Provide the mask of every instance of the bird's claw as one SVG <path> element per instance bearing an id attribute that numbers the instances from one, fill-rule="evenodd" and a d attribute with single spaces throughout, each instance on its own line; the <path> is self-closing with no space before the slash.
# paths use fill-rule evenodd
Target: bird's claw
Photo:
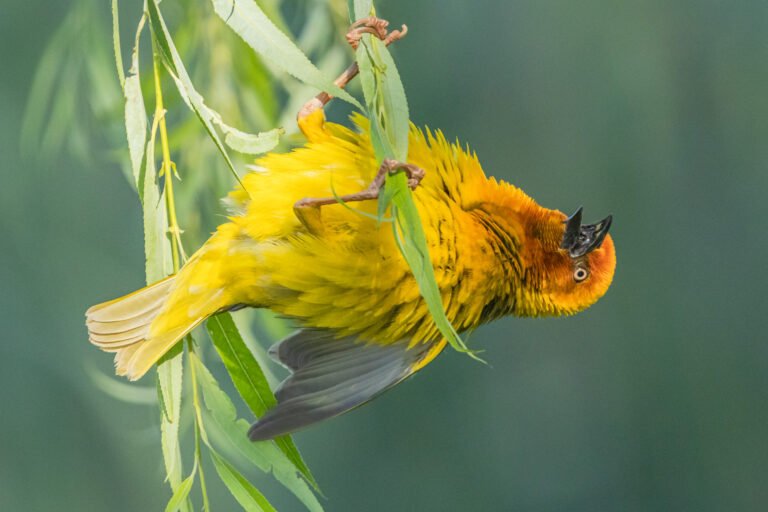
<path id="1" fill-rule="evenodd" d="M 355 51 L 358 47 L 362 36 L 367 33 L 371 34 L 383 41 L 387 46 L 393 42 L 403 38 L 407 33 L 408 29 L 406 25 L 402 25 L 401 29 L 388 32 L 387 28 L 389 24 L 388 20 L 381 19 L 374 16 L 371 16 L 357 21 L 350 26 L 350 29 L 346 36 L 347 41 Z"/>
<path id="2" fill-rule="evenodd" d="M 418 187 L 418 186 L 423 179 L 426 173 L 423 169 L 413 164 L 405 163 L 390 159 L 385 159 L 383 165 L 387 167 L 389 174 L 394 174 L 402 169 L 406 173 L 408 180 L 408 187 L 413 190 Z"/>

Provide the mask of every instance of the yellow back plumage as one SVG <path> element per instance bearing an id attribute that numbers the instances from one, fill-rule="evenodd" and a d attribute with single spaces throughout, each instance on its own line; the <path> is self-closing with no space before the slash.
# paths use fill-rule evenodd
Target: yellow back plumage
<path id="1" fill-rule="evenodd" d="M 352 117 L 357 130 L 326 122 L 320 109 L 299 122 L 308 144 L 284 154 L 269 154 L 256 161 L 252 171 L 243 178 L 243 185 L 227 197 L 231 216 L 182 268 L 178 275 L 153 292 L 151 310 L 143 305 L 141 291 L 129 301 L 137 310 L 127 312 L 120 300 L 90 309 L 89 325 L 94 343 L 116 353 L 118 372 L 134 377 L 140 376 L 185 333 L 213 313 L 239 306 L 267 307 L 308 326 L 385 345 L 406 339 L 413 344 L 439 341 L 440 336 L 407 265 L 398 250 L 391 223 L 375 221 L 376 201 L 326 205 L 317 211 L 317 230 L 301 222 L 294 211 L 295 202 L 305 198 L 322 198 L 359 192 L 371 182 L 379 167 L 371 145 L 367 119 L 358 115 Z M 414 193 L 447 316 L 458 330 L 472 329 L 483 322 L 510 313 L 530 315 L 571 313 L 584 308 L 604 293 L 614 272 L 611 239 L 602 282 L 571 290 L 571 262 L 558 246 L 563 230 L 563 213 L 541 208 L 522 191 L 509 184 L 486 178 L 475 155 L 455 144 L 448 143 L 442 133 L 410 127 L 408 163 L 421 167 L 427 174 Z M 116 326 L 131 325 L 131 331 L 120 331 Z"/>
<path id="2" fill-rule="evenodd" d="M 258 160 L 254 168 L 243 180 L 244 188 L 230 194 L 231 221 L 245 237 L 239 257 L 247 268 L 258 268 L 262 280 L 269 279 L 258 287 L 248 279 L 241 280 L 240 300 L 250 305 L 267 304 L 279 313 L 298 318 L 313 326 L 336 329 L 341 334 L 359 334 L 381 343 L 391 342 L 422 329 L 417 338 L 433 340 L 438 335 L 406 264 L 400 255 L 389 223 L 379 224 L 370 217 L 377 209 L 376 201 L 322 207 L 323 236 L 308 233 L 293 211 L 294 202 L 306 197 L 324 197 L 354 193 L 366 187 L 379 168 L 370 142 L 367 119 L 361 116 L 352 117 L 358 131 L 324 121 L 322 112 L 317 112 L 302 121 L 301 126 L 308 139 L 307 145 L 285 154 L 270 154 Z M 439 240 L 464 220 L 462 206 L 457 200 L 472 201 L 471 182 L 486 182 L 476 157 L 447 142 L 441 133 L 422 132 L 413 127 L 410 132 L 408 161 L 425 169 L 426 176 L 414 195 L 424 222 L 435 227 L 429 241 L 440 284 L 450 288 L 462 276 L 451 239 Z M 442 223 L 445 234 L 438 233 L 437 225 Z M 474 283 L 466 279 L 466 291 Z M 351 208 L 365 212 L 368 216 L 355 212 Z M 472 316 L 479 316 L 479 308 Z"/>

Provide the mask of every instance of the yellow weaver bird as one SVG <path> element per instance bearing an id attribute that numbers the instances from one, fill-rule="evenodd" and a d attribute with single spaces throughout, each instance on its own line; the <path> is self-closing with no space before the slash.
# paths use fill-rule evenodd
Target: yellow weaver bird
<path id="1" fill-rule="evenodd" d="M 426 234 L 429 250 L 447 316 L 458 331 L 467 331 L 501 316 L 568 316 L 587 308 L 605 294 L 614 276 L 615 249 L 609 231 L 611 216 L 594 225 L 582 225 L 580 208 L 572 217 L 540 206 L 516 186 L 486 177 L 475 154 L 447 141 L 442 133 L 410 127 L 407 163 L 375 160 L 366 117 L 353 115 L 354 130 L 326 121 L 321 107 L 331 98 L 322 93 L 301 110 L 298 124 L 308 143 L 292 152 L 262 156 L 227 199 L 232 215 L 188 261 L 177 274 L 121 298 L 91 307 L 86 314 L 90 341 L 105 351 L 115 352 L 116 372 L 133 380 L 141 378 L 169 349 L 212 314 L 244 307 L 266 308 L 297 321 L 303 328 L 272 348 L 270 353 L 293 372 L 276 392 L 278 404 L 251 427 L 249 435 L 254 441 L 273 438 L 360 406 L 430 363 L 446 345 L 430 315 L 413 276 L 400 253 L 390 224 L 375 221 L 377 196 L 387 172 L 406 172 Z M 389 43 L 406 31 L 386 34 L 386 22 L 370 18 L 350 34 L 372 32 Z M 353 64 L 337 82 L 342 87 L 358 72 Z M 367 217 L 337 202 L 335 194 L 366 213 Z"/>

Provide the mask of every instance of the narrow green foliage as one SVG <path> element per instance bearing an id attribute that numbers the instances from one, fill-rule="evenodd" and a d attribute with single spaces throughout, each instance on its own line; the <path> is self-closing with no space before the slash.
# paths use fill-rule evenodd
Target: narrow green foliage
<path id="1" fill-rule="evenodd" d="M 412 199 L 403 196 L 409 191 L 406 176 L 401 172 L 388 179 L 386 186 L 395 189 L 392 199 L 392 214 L 396 217 L 395 236 L 400 250 L 410 267 L 419 286 L 419 289 L 440 332 L 457 351 L 464 353 L 477 360 L 483 362 L 476 354 L 468 348 L 447 318 L 442 303 L 442 298 L 434 275 L 434 271 L 430 257 L 427 251 L 426 238 L 415 204 Z"/>
<path id="2" fill-rule="evenodd" d="M 371 124 L 371 137 L 377 160 L 392 159 L 406 163 L 408 152 L 409 115 L 405 93 L 395 63 L 383 42 L 369 35 L 365 35 L 356 52 L 364 94 Z M 396 218 L 393 228 L 401 253 L 411 269 L 424 299 L 439 331 L 454 349 L 477 358 L 467 347 L 446 316 L 428 249 L 426 236 L 404 172 L 387 175 L 383 193 L 379 197 L 378 216 L 382 219 L 388 207 L 392 207 L 392 216 Z M 370 0 L 354 0 L 356 18 L 362 18 L 374 11 Z"/>
<path id="3" fill-rule="evenodd" d="M 136 31 L 135 41 L 131 56 L 131 65 L 128 76 L 122 78 L 123 90 L 125 100 L 124 117 L 132 172 L 137 190 L 141 201 L 144 202 L 144 182 L 142 178 L 146 155 L 145 148 L 147 136 L 147 117 L 146 108 L 141 89 L 139 66 L 140 37 L 144 27 L 146 18 L 142 15 Z M 119 55 L 119 49 L 116 45 L 114 54 Z M 122 59 L 117 66 L 122 70 Z M 150 162 L 154 165 L 153 158 Z"/>
<path id="4" fill-rule="evenodd" d="M 86 371 L 94 386 L 104 393 L 119 401 L 130 404 L 147 405 L 156 404 L 158 400 L 159 389 L 155 387 L 145 386 L 140 386 L 134 383 L 129 383 L 124 380 L 106 374 L 92 367 L 86 367 Z"/>
<path id="5" fill-rule="evenodd" d="M 171 37 L 157 4 L 157 0 L 147 0 L 147 10 L 152 28 L 152 33 L 165 65 L 172 77 L 182 98 L 190 109 L 196 114 L 224 159 L 233 176 L 240 182 L 239 176 L 230 157 L 215 128 L 217 126 L 226 134 L 234 133 L 230 140 L 234 140 L 238 146 L 252 152 L 257 149 L 263 153 L 274 148 L 278 141 L 279 131 L 274 130 L 269 134 L 264 136 L 247 134 L 224 123 L 220 115 L 206 105 L 203 97 L 194 87 L 187 71 Z"/>
<path id="6" fill-rule="evenodd" d="M 220 478 L 236 500 L 241 505 L 245 511 L 264 512 L 276 512 L 276 510 L 262 494 L 233 466 L 212 449 L 209 452 L 215 468 Z"/>
<path id="7" fill-rule="evenodd" d="M 166 235 L 168 226 L 166 208 L 166 203 L 163 199 L 158 184 L 158 178 L 156 169 L 154 148 L 157 120 L 156 118 L 144 153 L 143 166 L 138 177 L 143 207 L 143 215 L 146 267 L 146 278 L 147 284 L 151 284 L 162 279 L 170 273 L 171 269 L 170 249 Z"/>
<path id="8" fill-rule="evenodd" d="M 159 385 L 162 409 L 161 420 L 161 444 L 167 477 L 174 494 L 178 493 L 183 483 L 181 477 L 183 471 L 180 447 L 179 430 L 181 415 L 182 383 L 183 379 L 183 346 L 178 343 L 163 359 L 157 366 L 157 377 Z M 182 502 L 182 510 L 188 510 L 192 507 L 186 501 Z"/>
<path id="9" fill-rule="evenodd" d="M 269 409 L 276 405 L 276 401 L 263 372 L 256 359 L 246 345 L 229 313 L 222 313 L 208 319 L 206 326 L 209 334 L 219 355 L 224 363 L 229 375 L 241 397 L 256 417 L 260 417 Z M 278 447 L 312 485 L 318 490 L 317 484 L 307 465 L 302 458 L 295 444 L 290 436 L 283 436 L 274 440 Z"/>
<path id="10" fill-rule="evenodd" d="M 325 91 L 361 109 L 362 105 L 348 93 L 337 86 L 318 69 L 294 43 L 291 39 L 278 29 L 266 15 L 254 0 L 212 0 L 214 10 L 227 24 L 231 28 L 263 58 L 271 64 L 321 91 Z"/>
<path id="11" fill-rule="evenodd" d="M 119 82 L 114 73 L 114 56 L 104 41 L 110 39 L 102 18 L 103 11 L 96 6 L 97 0 L 71 0 L 69 10 L 63 17 L 59 26 L 51 35 L 40 34 L 50 40 L 41 56 L 30 87 L 24 116 L 20 129 L 19 140 L 22 152 L 27 157 L 37 159 L 60 159 L 63 152 L 89 163 L 103 155 L 111 133 L 102 123 L 111 118 L 120 102 Z M 98 131 L 90 129 L 96 125 L 100 127 Z M 91 118 L 95 123 L 82 122 Z M 60 166 L 49 166 L 52 171 Z"/>
<path id="12" fill-rule="evenodd" d="M 400 161 L 406 161 L 408 150 L 409 112 L 404 89 L 394 61 L 385 46 L 379 39 L 365 36 L 357 51 L 357 56 L 366 102 L 371 119 L 372 141 L 377 154 Z"/>
<path id="13" fill-rule="evenodd" d="M 165 508 L 165 512 L 175 512 L 178 510 L 183 510 L 184 504 L 187 500 L 195 480 L 195 470 L 179 484 Z"/>
<path id="14" fill-rule="evenodd" d="M 214 378 L 196 355 L 190 353 L 190 358 L 199 379 L 205 405 L 209 412 L 216 430 L 230 445 L 234 447 L 249 461 L 264 472 L 271 471 L 277 480 L 303 502 L 307 509 L 314 512 L 322 511 L 322 507 L 306 481 L 302 478 L 295 465 L 277 447 L 274 442 L 268 441 L 255 443 L 250 441 L 247 436 L 249 425 L 245 420 L 237 418 L 235 406 L 227 395 L 220 388 Z"/>
<path id="15" fill-rule="evenodd" d="M 161 446 L 168 480 L 175 497 L 180 500 L 171 510 L 179 508 L 183 511 L 191 510 L 187 497 L 193 481 L 192 476 L 182 482 L 182 464 L 179 433 L 181 410 L 183 371 L 183 347 L 179 344 L 166 354 L 157 366 L 157 377 L 161 410 Z M 156 168 L 154 148 L 159 119 L 157 111 L 143 158 L 143 172 L 137 178 L 137 187 L 142 191 L 147 284 L 153 283 L 167 276 L 171 271 L 170 247 L 167 236 L 168 224 L 166 204 L 160 192 Z M 146 135 L 140 125 L 146 116 L 138 75 L 138 43 L 144 21 L 142 17 L 137 30 L 136 41 L 132 58 L 132 73 L 127 79 L 126 90 L 135 86 L 136 94 L 129 98 L 126 93 L 126 126 L 133 165 L 140 160 L 137 147 Z"/>
<path id="16" fill-rule="evenodd" d="M 355 20 L 364 18 L 375 13 L 372 0 L 348 0 L 348 7 L 350 15 L 350 23 L 354 22 Z"/>
<path id="17" fill-rule="evenodd" d="M 112 0 L 111 5 L 113 46 L 115 57 L 115 61 L 117 72 L 121 87 L 124 88 L 125 80 L 120 39 L 119 11 L 118 0 Z"/>
<path id="18" fill-rule="evenodd" d="M 229 313 L 221 313 L 212 317 L 207 321 L 206 326 L 208 332 L 219 355 L 224 363 L 231 378 L 236 388 L 248 406 L 257 417 L 261 416 L 269 409 L 275 405 L 276 401 L 260 366 L 242 339 Z"/>
<path id="19" fill-rule="evenodd" d="M 252 134 L 241 131 L 231 127 L 226 133 L 225 138 L 225 143 L 234 150 L 244 154 L 257 155 L 265 153 L 276 147 L 279 142 L 280 137 L 286 132 L 281 128 L 277 128 L 257 134 Z"/>

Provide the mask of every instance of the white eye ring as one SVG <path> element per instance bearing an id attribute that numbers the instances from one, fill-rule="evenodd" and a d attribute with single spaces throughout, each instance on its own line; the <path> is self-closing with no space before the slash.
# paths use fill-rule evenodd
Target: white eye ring
<path id="1" fill-rule="evenodd" d="M 576 282 L 581 282 L 588 278 L 589 276 L 589 271 L 585 268 L 581 267 L 577 267 L 573 273 L 573 277 Z"/>

